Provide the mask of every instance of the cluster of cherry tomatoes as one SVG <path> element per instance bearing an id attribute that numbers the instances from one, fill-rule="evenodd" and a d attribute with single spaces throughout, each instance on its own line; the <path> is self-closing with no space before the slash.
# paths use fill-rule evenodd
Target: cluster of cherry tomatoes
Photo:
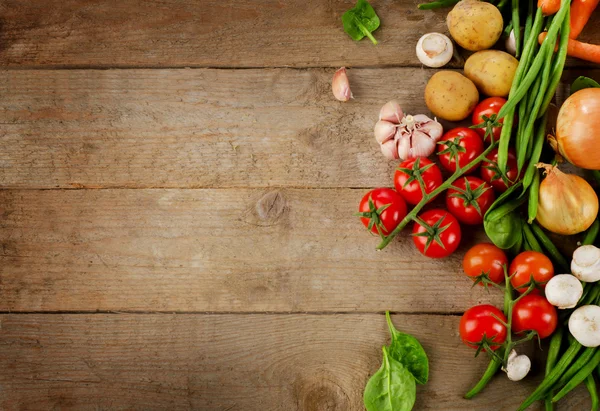
<path id="1" fill-rule="evenodd" d="M 554 276 L 554 268 L 549 258 L 539 252 L 531 251 L 526 251 L 517 255 L 510 264 L 505 253 L 493 244 L 483 243 L 474 246 L 466 253 L 463 262 L 463 268 L 466 275 L 474 279 L 479 278 L 483 275 L 491 281 L 497 284 L 505 284 L 504 267 L 508 265 L 511 286 L 520 293 L 524 293 L 529 287 L 532 277 L 535 287 L 531 292 L 517 301 L 512 310 L 512 331 L 516 334 L 534 330 L 540 338 L 545 338 L 551 335 L 556 328 L 558 321 L 556 308 L 548 302 L 542 294 L 546 283 Z M 459 330 L 461 338 L 468 346 L 475 348 L 481 345 L 482 341 L 486 341 L 490 349 L 496 350 L 505 342 L 507 335 L 507 319 L 503 311 L 489 304 L 475 306 L 466 311 L 460 321 Z"/>
<path id="2" fill-rule="evenodd" d="M 446 192 L 446 209 L 437 208 L 422 212 L 413 226 L 413 241 L 420 253 L 433 258 L 447 257 L 457 249 L 461 239 L 460 223 L 471 225 L 481 224 L 485 213 L 495 200 L 494 191 L 502 193 L 519 178 L 515 151 L 509 151 L 507 174 L 503 177 L 497 166 L 498 149 L 493 149 L 482 164 L 467 170 L 466 174 L 472 174 L 459 178 Z M 417 205 L 423 198 L 422 183 L 425 193 L 429 194 L 442 185 L 444 180 L 440 166 L 423 156 L 403 161 L 396 170 L 394 178 L 395 189 L 378 188 L 366 193 L 359 205 L 359 211 L 363 224 L 375 234 L 383 237 L 392 232 L 407 215 L 408 205 Z M 443 135 L 437 151 L 439 162 L 444 169 L 454 173 L 458 167 L 463 168 L 483 153 L 485 149 L 484 142 L 485 128 L 476 128 L 459 127 L 450 130 Z M 491 115 L 497 114 L 507 100 L 499 97 L 493 97 L 481 101 L 474 110 L 472 119 L 473 125 L 483 124 Z M 500 135 L 500 127 L 494 127 L 492 133 L 496 142 Z M 485 142 L 489 143 L 492 137 L 487 137 Z M 472 175 L 479 171 L 479 176 Z"/>

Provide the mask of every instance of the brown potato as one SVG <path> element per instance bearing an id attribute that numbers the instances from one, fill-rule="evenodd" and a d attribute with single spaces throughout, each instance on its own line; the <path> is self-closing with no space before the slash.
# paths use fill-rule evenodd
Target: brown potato
<path id="1" fill-rule="evenodd" d="M 488 96 L 506 97 L 509 93 L 518 64 L 518 60 L 506 52 L 495 50 L 484 50 L 475 53 L 468 58 L 465 64 L 464 69 L 465 75 L 474 82 L 480 92 Z"/>
<path id="2" fill-rule="evenodd" d="M 430 111 L 437 117 L 450 121 L 459 121 L 465 119 L 472 111 L 478 102 L 479 98 L 479 94 L 476 87 L 472 81 L 459 73 L 454 71 L 441 71 L 434 74 L 430 79 L 425 88 L 425 102 Z"/>
<path id="3" fill-rule="evenodd" d="M 456 42 L 462 47 L 471 51 L 477 51 L 491 48 L 497 42 L 501 35 L 503 30 L 503 19 L 501 14 L 497 7 L 489 3 L 477 0 L 462 0 L 454 6 L 447 16 L 447 25 L 451 35 Z"/>

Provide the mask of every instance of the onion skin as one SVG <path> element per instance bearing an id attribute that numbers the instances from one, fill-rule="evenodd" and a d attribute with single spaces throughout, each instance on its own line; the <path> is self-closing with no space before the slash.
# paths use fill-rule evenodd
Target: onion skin
<path id="1" fill-rule="evenodd" d="M 549 141 L 552 147 L 569 162 L 581 168 L 593 170 L 600 170 L 600 156 L 598 152 L 600 145 L 600 88 L 588 88 L 576 92 L 567 99 L 560 109 L 557 120 L 556 133 L 556 138 Z"/>
<path id="2" fill-rule="evenodd" d="M 595 192 L 588 182 L 576 175 L 564 173 L 557 168 L 549 165 L 537 165 L 546 168 L 547 175 L 540 185 L 539 192 L 538 210 L 536 218 L 540 225 L 552 232 L 563 235 L 570 235 L 579 233 L 589 228 L 596 218 L 598 211 L 598 198 Z"/>

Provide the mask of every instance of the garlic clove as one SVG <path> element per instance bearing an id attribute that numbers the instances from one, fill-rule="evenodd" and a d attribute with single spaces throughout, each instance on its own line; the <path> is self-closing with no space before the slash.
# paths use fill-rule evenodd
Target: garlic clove
<path id="1" fill-rule="evenodd" d="M 333 76 L 332 83 L 332 89 L 334 97 L 338 100 L 344 102 L 349 100 L 354 97 L 351 92 L 348 78 L 346 72 L 346 68 L 342 67 L 335 72 Z"/>
<path id="2" fill-rule="evenodd" d="M 584 245 L 575 250 L 571 264 L 571 268 L 572 274 L 582 281 L 587 282 L 595 282 L 600 280 L 600 249 L 592 245 Z"/>
<path id="3" fill-rule="evenodd" d="M 416 46 L 416 53 L 420 62 L 426 66 L 435 68 L 444 66 L 446 64 L 452 59 L 453 53 L 453 45 L 451 40 L 446 36 L 440 33 L 429 33 L 422 36 L 419 40 Z"/>
<path id="4" fill-rule="evenodd" d="M 389 121 L 381 120 L 376 123 L 374 130 L 374 134 L 376 139 L 379 143 L 383 143 L 390 139 L 394 138 L 396 131 L 397 126 Z"/>
<path id="5" fill-rule="evenodd" d="M 429 135 L 430 138 L 436 142 L 442 137 L 443 133 L 443 127 L 441 124 L 425 115 L 415 115 L 414 118 L 416 123 L 419 124 L 419 129 L 423 132 Z"/>
<path id="6" fill-rule="evenodd" d="M 412 143 L 411 158 L 420 157 L 427 157 L 432 154 L 435 149 L 436 145 L 436 141 L 427 134 L 419 130 L 414 130 L 412 137 Z"/>
<path id="7" fill-rule="evenodd" d="M 411 137 L 409 133 L 405 133 L 399 130 L 395 137 L 397 144 L 398 153 L 398 157 L 402 160 L 409 159 L 407 158 L 412 158 L 411 153 Z"/>
<path id="8" fill-rule="evenodd" d="M 395 140 L 391 139 L 386 142 L 381 144 L 380 146 L 383 154 L 388 160 L 391 160 L 398 159 L 398 153 Z"/>
<path id="9" fill-rule="evenodd" d="M 404 117 L 403 111 L 397 101 L 393 100 L 385 104 L 381 109 L 379 115 L 379 120 L 389 121 L 395 124 L 399 124 Z"/>
<path id="10" fill-rule="evenodd" d="M 529 372 L 531 368 L 531 361 L 528 356 L 524 355 L 517 355 L 517 353 L 514 349 L 510 352 L 506 367 L 502 369 L 507 373 L 507 377 L 512 381 L 519 381 L 523 379 Z"/>

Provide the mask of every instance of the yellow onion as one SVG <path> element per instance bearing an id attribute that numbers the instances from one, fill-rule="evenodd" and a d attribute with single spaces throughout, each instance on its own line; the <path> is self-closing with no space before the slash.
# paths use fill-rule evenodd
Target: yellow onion
<path id="1" fill-rule="evenodd" d="M 545 164 L 538 164 L 538 168 L 545 168 L 546 178 L 540 183 L 537 214 L 536 218 L 540 225 L 552 232 L 564 235 L 576 234 L 589 228 L 596 218 L 598 211 L 598 197 L 589 183 L 579 176 L 571 174 L 565 174 L 556 167 Z"/>
<path id="2" fill-rule="evenodd" d="M 567 99 L 560 109 L 557 120 L 555 138 L 551 137 L 550 142 L 554 150 L 574 165 L 585 169 L 600 170 L 600 156 L 597 151 L 600 146 L 600 88 L 588 88 L 576 92 Z"/>

